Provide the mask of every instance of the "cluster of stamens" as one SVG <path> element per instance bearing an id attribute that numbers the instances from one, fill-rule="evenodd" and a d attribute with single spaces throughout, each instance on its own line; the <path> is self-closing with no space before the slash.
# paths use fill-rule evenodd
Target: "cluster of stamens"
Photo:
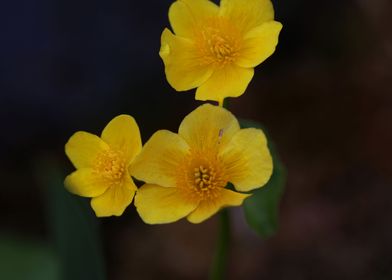
<path id="1" fill-rule="evenodd" d="M 205 63 L 212 64 L 223 67 L 222 66 L 233 62 L 238 55 L 239 49 L 239 41 L 236 35 L 231 32 L 225 32 L 225 28 L 221 26 L 216 26 L 215 27 L 213 23 L 211 26 L 204 27 L 199 34 L 199 43 Z"/>
<path id="2" fill-rule="evenodd" d="M 122 179 L 125 171 L 125 164 L 120 153 L 116 152 L 112 150 L 108 150 L 100 153 L 97 157 L 95 164 L 94 170 L 104 178 L 108 180 L 113 183 L 117 182 Z"/>
<path id="3" fill-rule="evenodd" d="M 227 182 L 224 178 L 223 173 L 219 166 L 218 162 L 215 160 L 206 160 L 206 157 L 200 157 L 200 155 L 195 156 L 188 161 L 184 170 L 185 174 L 184 181 L 186 188 L 187 191 L 192 197 L 203 200 L 217 197 L 220 192 L 221 188 L 224 188 Z"/>
<path id="4" fill-rule="evenodd" d="M 209 188 L 214 187 L 215 184 L 216 186 L 215 178 L 216 174 L 213 168 L 206 168 L 202 165 L 194 169 L 195 173 L 194 172 L 195 186 L 201 191 L 208 191 Z"/>

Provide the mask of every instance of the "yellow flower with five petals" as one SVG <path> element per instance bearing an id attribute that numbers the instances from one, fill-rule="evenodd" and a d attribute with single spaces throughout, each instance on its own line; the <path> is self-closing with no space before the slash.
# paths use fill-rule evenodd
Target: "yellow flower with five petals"
<path id="1" fill-rule="evenodd" d="M 66 177 L 65 182 L 66 188 L 72 193 L 85 197 L 91 197 L 91 205 L 97 217 L 116 216 L 120 216 L 132 201 L 137 188 L 129 174 L 129 168 L 134 159 L 141 150 L 142 146 L 139 129 L 134 119 L 128 115 L 119 115 L 109 122 L 102 132 L 101 137 L 82 131 L 76 132 L 65 145 L 65 150 L 66 154 L 77 170 Z"/>
<path id="2" fill-rule="evenodd" d="M 166 76 L 170 85 L 178 91 L 183 91 L 197 88 L 195 99 L 200 100 L 212 100 L 222 103 L 225 97 L 237 97 L 243 94 L 254 74 L 254 68 L 270 56 L 274 51 L 278 42 L 279 33 L 282 27 L 281 23 L 274 21 L 274 10 L 270 0 L 221 0 L 219 7 L 209 0 L 178 0 L 172 4 L 169 10 L 169 20 L 174 33 L 167 29 L 162 32 L 160 55 L 164 62 Z"/>
<path id="3" fill-rule="evenodd" d="M 145 145 L 142 151 L 133 163 L 130 169 L 133 176 L 147 183 L 137 190 L 135 198 L 135 205 L 140 216 L 147 223 L 151 224 L 170 223 L 185 217 L 192 223 L 200 223 L 214 214 L 223 207 L 240 205 L 249 194 L 239 192 L 247 192 L 262 186 L 269 180 L 272 172 L 272 159 L 267 146 L 266 138 L 261 130 L 252 128 L 241 129 L 237 120 L 229 111 L 221 107 L 206 104 L 199 107 L 184 118 L 179 128 L 178 134 L 165 130 L 161 130 L 155 133 Z M 229 182 L 233 184 L 236 191 L 225 188 Z"/>

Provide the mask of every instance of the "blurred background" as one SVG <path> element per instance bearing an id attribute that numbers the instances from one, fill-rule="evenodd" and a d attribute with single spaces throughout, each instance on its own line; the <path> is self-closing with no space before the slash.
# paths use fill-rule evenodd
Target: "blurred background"
<path id="1" fill-rule="evenodd" d="M 207 277 L 216 241 L 217 216 L 197 226 L 184 221 L 162 226 L 147 226 L 140 220 L 132 206 L 119 218 L 96 219 L 88 206 L 88 200 L 77 198 L 64 191 L 62 180 L 73 168 L 64 154 L 64 144 L 75 131 L 83 130 L 98 134 L 110 119 L 121 113 L 132 114 L 139 124 L 145 141 L 158 129 L 176 130 L 182 118 L 197 106 L 193 92 L 177 93 L 166 82 L 163 65 L 158 55 L 161 31 L 168 25 L 167 12 L 172 1 L 136 1 L 17 0 L 0 2 L 0 114 L 1 126 L 0 149 L 0 279 L 115 279 L 203 279 Z M 246 93 L 240 98 L 230 100 L 231 109 L 236 116 L 257 120 L 265 126 L 287 170 L 287 184 L 280 208 L 279 230 L 275 236 L 266 240 L 260 238 L 246 226 L 241 208 L 230 210 L 234 229 L 228 279 L 392 279 L 392 109 L 392 2 L 387 0 L 274 1 L 276 19 L 284 24 L 276 53 L 258 68 Z"/>

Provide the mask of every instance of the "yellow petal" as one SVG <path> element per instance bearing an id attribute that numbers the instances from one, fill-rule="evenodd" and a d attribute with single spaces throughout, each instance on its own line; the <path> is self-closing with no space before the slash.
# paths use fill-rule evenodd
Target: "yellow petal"
<path id="1" fill-rule="evenodd" d="M 150 184 L 155 184 L 166 187 L 176 187 L 176 176 L 178 171 L 179 165 L 183 162 L 185 157 L 189 151 L 189 147 L 185 141 L 181 137 L 176 134 L 166 130 L 160 130 L 155 133 L 144 146 L 141 153 L 136 158 L 130 167 L 131 175 L 138 179 Z"/>
<path id="2" fill-rule="evenodd" d="M 90 168 L 83 168 L 74 172 L 67 176 L 64 182 L 65 186 L 67 190 L 74 194 L 85 197 L 93 197 L 98 196 L 104 193 L 109 186 L 108 182 L 101 178 Z"/>
<path id="3" fill-rule="evenodd" d="M 193 200 L 188 199 L 182 195 L 178 188 L 169 188 L 147 184 L 138 189 L 135 199 L 135 205 L 140 216 L 145 223 L 152 224 L 158 224 L 174 222 L 186 216 L 198 206 L 198 202 Z"/>
<path id="4" fill-rule="evenodd" d="M 109 188 L 101 195 L 97 197 L 92 198 L 91 205 L 97 217 L 120 216 L 122 215 L 128 205 L 132 202 L 135 192 L 137 188 L 128 173 L 121 184 L 113 186 Z"/>
<path id="5" fill-rule="evenodd" d="M 241 50 L 239 52 L 239 56 L 234 63 L 242 67 L 255 67 L 269 57 L 275 50 L 276 46 L 278 43 L 279 32 L 280 32 L 282 28 L 282 24 L 278 22 L 274 21 L 270 21 L 263 24 L 253 29 L 246 34 L 243 43 Z"/>
<path id="6" fill-rule="evenodd" d="M 193 42 L 187 39 L 173 35 L 168 29 L 165 29 L 162 34 L 161 39 L 161 49 L 159 53 L 164 63 L 166 76 L 169 83 L 176 91 L 185 91 L 197 87 L 207 80 L 212 75 L 212 69 L 203 64 L 202 62 L 204 58 L 200 56 L 199 52 L 196 48 Z"/>
<path id="7" fill-rule="evenodd" d="M 220 152 L 220 156 L 226 169 L 228 180 L 234 184 L 236 190 L 241 191 L 249 191 L 260 187 L 266 184 L 271 176 L 273 167 L 272 158 L 267 145 L 267 141 L 265 135 L 261 130 L 252 128 L 243 129 L 236 133 L 230 142 Z"/>
<path id="8" fill-rule="evenodd" d="M 126 162 L 128 163 L 140 152 L 142 147 L 140 134 L 138 126 L 133 117 L 126 115 L 119 115 L 109 122 L 107 126 L 104 129 L 101 136 L 104 141 L 109 144 L 111 148 L 115 149 L 116 151 L 120 151 L 125 158 Z"/>
<path id="9" fill-rule="evenodd" d="M 226 65 L 225 67 L 215 70 L 211 77 L 197 89 L 195 98 L 198 100 L 212 100 L 222 102 L 224 98 L 229 97 L 238 97 L 244 93 L 253 76 L 254 72 L 253 68 L 245 68 L 239 67 L 235 65 Z"/>
<path id="10" fill-rule="evenodd" d="M 238 121 L 229 111 L 221 107 L 209 104 L 205 104 L 200 106 L 184 118 L 179 128 L 179 135 L 186 140 L 192 149 L 200 150 L 215 149 L 219 147 L 223 147 L 240 128 Z"/>
<path id="11" fill-rule="evenodd" d="M 242 204 L 244 199 L 251 195 L 247 194 L 243 194 L 239 193 L 226 189 L 222 189 L 220 196 L 213 200 L 207 200 L 200 202 L 199 206 L 189 215 L 187 217 L 188 221 L 192 223 L 200 223 L 209 218 L 220 210 L 221 208 L 231 206 L 238 206 Z"/>
<path id="12" fill-rule="evenodd" d="M 195 30 L 207 19 L 214 16 L 217 16 L 219 12 L 219 7 L 212 2 L 208 0 L 179 0 L 172 4 L 169 10 L 169 20 L 175 34 L 184 37 L 191 38 Z"/>
<path id="13" fill-rule="evenodd" d="M 238 26 L 238 28 L 242 30 L 242 32 L 246 32 L 255 27 L 265 22 L 270 21 L 274 19 L 274 13 L 273 6 L 270 0 L 246 0 L 246 4 L 244 0 L 221 0 L 220 7 L 220 15 L 228 18 Z"/>
<path id="14" fill-rule="evenodd" d="M 109 146 L 101 139 L 97 136 L 83 131 L 79 131 L 72 135 L 68 141 L 65 146 L 65 152 L 68 157 L 76 168 L 92 167 L 97 156 L 101 152 L 109 149 Z"/>

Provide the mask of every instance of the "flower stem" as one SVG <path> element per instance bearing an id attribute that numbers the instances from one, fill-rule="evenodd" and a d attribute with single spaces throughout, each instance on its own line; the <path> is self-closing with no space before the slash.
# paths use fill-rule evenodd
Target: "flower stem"
<path id="1" fill-rule="evenodd" d="M 226 270 L 227 266 L 229 249 L 230 237 L 230 225 L 229 214 L 227 209 L 222 209 L 219 218 L 219 228 L 217 244 L 212 266 L 210 274 L 210 280 L 217 280 L 226 279 Z"/>

